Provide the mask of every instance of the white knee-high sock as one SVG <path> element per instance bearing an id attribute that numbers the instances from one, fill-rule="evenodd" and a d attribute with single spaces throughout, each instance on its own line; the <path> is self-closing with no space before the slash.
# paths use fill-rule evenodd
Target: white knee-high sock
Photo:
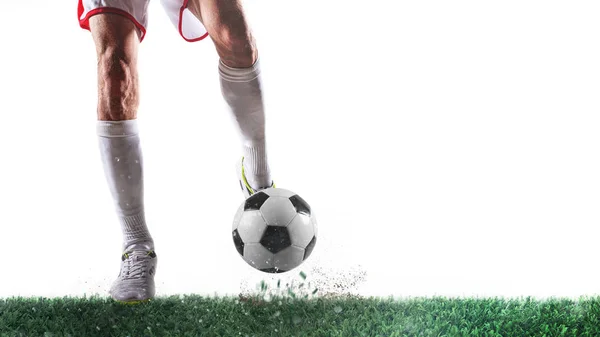
<path id="1" fill-rule="evenodd" d="M 242 151 L 244 158 L 244 165 L 247 179 L 251 186 L 258 189 L 271 186 L 271 176 L 267 160 L 267 156 L 265 136 L 265 117 L 261 84 L 260 79 L 260 70 L 258 61 L 250 68 L 233 68 L 226 65 L 221 61 L 219 65 L 221 88 L 223 96 L 230 108 L 238 127 L 242 141 Z"/>
<path id="2" fill-rule="evenodd" d="M 143 172 L 142 153 L 138 131 L 137 120 L 125 120 L 123 121 L 97 121 L 97 131 L 102 161 L 107 182 L 115 203 L 115 208 L 121 224 L 123 234 L 124 248 L 137 243 L 144 244 L 153 249 L 153 241 L 145 223 L 143 196 Z"/>

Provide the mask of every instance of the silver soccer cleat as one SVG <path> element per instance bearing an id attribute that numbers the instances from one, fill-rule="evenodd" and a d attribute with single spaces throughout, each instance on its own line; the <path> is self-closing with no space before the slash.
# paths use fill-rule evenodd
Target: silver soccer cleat
<path id="1" fill-rule="evenodd" d="M 156 272 L 157 260 L 156 252 L 145 245 L 137 245 L 135 244 L 128 247 L 125 251 L 122 256 L 121 270 L 117 279 L 113 284 L 109 292 L 112 298 L 119 302 L 134 303 L 148 300 L 154 297 L 155 293 L 155 286 L 154 277 Z"/>

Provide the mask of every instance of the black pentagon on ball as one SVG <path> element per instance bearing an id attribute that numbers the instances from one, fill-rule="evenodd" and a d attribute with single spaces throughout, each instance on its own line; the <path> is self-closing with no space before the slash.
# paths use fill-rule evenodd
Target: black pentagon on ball
<path id="1" fill-rule="evenodd" d="M 261 191 L 260 191 L 256 193 L 247 198 L 244 205 L 244 211 L 253 210 L 259 210 L 260 208 L 269 197 L 270 196 L 265 193 Z"/>
<path id="2" fill-rule="evenodd" d="M 243 256 L 244 247 L 244 243 L 241 238 L 237 229 L 235 229 L 232 233 L 234 244 L 239 254 Z"/>
<path id="3" fill-rule="evenodd" d="M 298 195 L 293 196 L 289 198 L 290 201 L 293 205 L 298 213 L 303 214 L 310 216 L 311 214 L 311 210 L 309 204 L 303 199 Z"/>
<path id="4" fill-rule="evenodd" d="M 303 259 L 304 260 L 306 260 L 311 254 L 316 244 L 316 236 L 313 236 L 312 240 L 309 243 L 305 249 L 305 253 Z"/>
<path id="5" fill-rule="evenodd" d="M 263 269 L 259 269 L 263 272 L 270 273 L 282 273 L 287 272 L 287 270 L 283 270 L 278 268 L 265 268 Z"/>
<path id="6" fill-rule="evenodd" d="M 260 241 L 263 247 L 275 254 L 291 245 L 291 241 L 287 227 L 275 226 L 267 226 L 267 227 Z"/>

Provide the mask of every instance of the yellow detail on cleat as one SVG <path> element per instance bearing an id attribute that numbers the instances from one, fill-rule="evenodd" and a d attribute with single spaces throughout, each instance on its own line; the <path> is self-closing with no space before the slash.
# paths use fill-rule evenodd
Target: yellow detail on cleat
<path id="1" fill-rule="evenodd" d="M 242 179 L 244 184 L 250 192 L 250 195 L 252 195 L 255 193 L 254 189 L 250 186 L 246 178 L 245 174 L 245 170 L 243 165 L 244 157 L 242 157 Z M 275 184 L 276 183 L 272 182 L 272 188 L 276 188 Z"/>
<path id="2" fill-rule="evenodd" d="M 249 184 L 245 176 L 245 170 L 243 165 L 244 157 L 242 157 L 242 178 L 245 185 L 248 189 L 250 191 L 250 195 L 254 194 L 255 192 L 251 186 Z"/>

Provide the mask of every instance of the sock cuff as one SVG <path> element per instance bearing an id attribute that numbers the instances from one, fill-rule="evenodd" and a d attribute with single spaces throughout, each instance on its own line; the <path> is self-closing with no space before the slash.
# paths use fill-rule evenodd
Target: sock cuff
<path id="1" fill-rule="evenodd" d="M 132 120 L 112 121 L 97 121 L 97 125 L 96 128 L 98 136 L 105 137 L 126 137 L 136 135 L 139 133 L 137 119 Z"/>
<path id="2" fill-rule="evenodd" d="M 146 225 L 145 220 L 144 212 L 142 210 L 140 213 L 130 216 L 121 216 L 120 220 L 123 232 L 124 246 L 128 246 L 136 242 L 151 242 L 152 238 Z"/>
<path id="3" fill-rule="evenodd" d="M 260 68 L 259 59 L 257 59 L 255 63 L 250 67 L 246 68 L 236 68 L 228 66 L 222 62 L 222 60 L 219 61 L 219 73 L 222 79 L 232 82 L 248 82 L 253 80 L 260 75 Z"/>

